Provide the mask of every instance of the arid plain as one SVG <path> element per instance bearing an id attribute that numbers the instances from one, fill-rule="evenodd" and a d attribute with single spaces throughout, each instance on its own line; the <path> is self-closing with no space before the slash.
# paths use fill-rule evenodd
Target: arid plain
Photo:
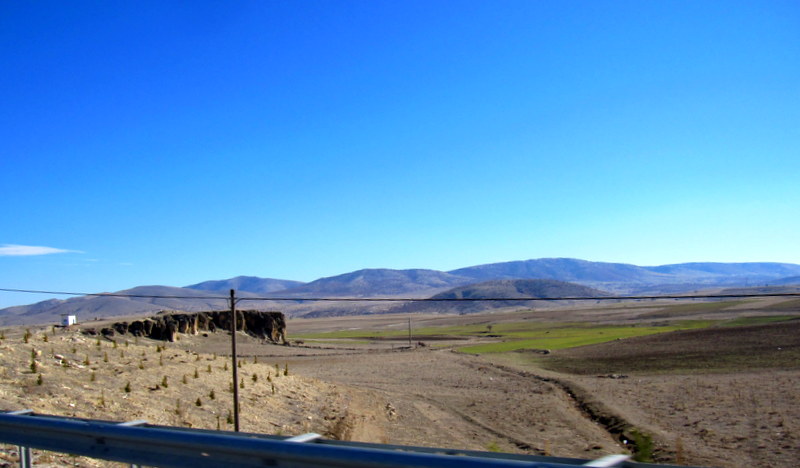
<path id="1" fill-rule="evenodd" d="M 333 438 L 371 442 L 593 458 L 606 454 L 632 452 L 639 458 L 664 463 L 709 466 L 795 466 L 800 454 L 800 340 L 800 300 L 753 299 L 723 302 L 640 302 L 570 306 L 468 315 L 382 315 L 288 320 L 287 333 L 292 346 L 268 345 L 240 333 L 242 431 L 289 435 L 314 431 Z M 76 331 L 49 327 L 4 328 L 0 341 L 2 411 L 29 408 L 41 413 L 111 420 L 147 419 L 150 423 L 231 430 L 230 335 L 223 332 L 182 336 L 174 344 L 118 335 L 110 339 L 87 336 Z M 37 453 L 37 464 L 92 466 L 104 463 L 57 454 Z M 8 447 L 0 454 L 9 464 L 15 460 L 14 448 Z"/>

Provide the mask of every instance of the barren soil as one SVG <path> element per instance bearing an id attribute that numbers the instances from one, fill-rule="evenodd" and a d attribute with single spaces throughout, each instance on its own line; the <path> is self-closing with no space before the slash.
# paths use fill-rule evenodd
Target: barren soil
<path id="1" fill-rule="evenodd" d="M 454 347 L 493 339 L 440 336 L 428 346 L 408 346 L 408 339 L 334 340 L 288 347 L 269 345 L 240 334 L 239 344 L 243 431 L 292 435 L 310 431 L 345 440 L 589 458 L 630 450 L 623 442 L 633 427 L 653 437 L 656 461 L 709 466 L 795 466 L 800 454 L 800 391 L 800 366 L 796 359 L 800 321 L 773 325 L 680 332 L 557 351 L 548 357 L 524 352 L 475 356 L 456 352 Z M 179 342 L 167 344 L 129 337 L 116 337 L 117 343 L 50 328 L 36 330 L 25 344 L 21 329 L 6 329 L 0 344 L 0 410 L 30 409 L 43 413 L 112 420 L 147 419 L 150 423 L 232 430 L 227 418 L 231 404 L 228 333 L 182 336 Z M 581 307 L 463 316 L 413 316 L 414 327 L 537 321 L 651 324 L 671 319 L 665 303 L 637 303 L 603 307 Z M 406 315 L 290 320 L 288 334 L 350 329 L 403 330 L 408 326 Z M 763 304 L 679 308 L 679 318 L 727 318 L 776 314 Z M 102 462 L 38 452 L 37 464 L 96 466 Z M 13 447 L 0 454 L 12 462 Z M 780 313 L 799 313 L 792 306 Z"/>

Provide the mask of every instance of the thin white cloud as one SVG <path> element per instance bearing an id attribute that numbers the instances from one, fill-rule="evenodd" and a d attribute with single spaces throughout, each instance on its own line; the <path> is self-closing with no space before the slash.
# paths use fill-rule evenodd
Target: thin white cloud
<path id="1" fill-rule="evenodd" d="M 0 256 L 32 256 L 65 253 L 85 253 L 80 251 L 41 246 L 30 246 L 11 244 L 3 244 L 0 248 Z"/>

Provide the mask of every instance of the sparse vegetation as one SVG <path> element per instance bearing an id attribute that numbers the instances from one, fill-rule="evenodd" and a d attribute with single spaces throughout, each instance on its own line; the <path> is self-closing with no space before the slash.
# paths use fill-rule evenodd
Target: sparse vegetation
<path id="1" fill-rule="evenodd" d="M 539 316 L 528 322 L 495 321 L 492 316 L 492 329 L 484 321 L 479 324 L 429 328 L 428 349 L 421 348 L 408 352 L 389 352 L 393 340 L 349 340 L 344 347 L 340 339 L 330 340 L 343 348 L 383 349 L 387 352 L 372 354 L 349 350 L 347 360 L 354 364 L 344 375 L 364 381 L 367 370 L 374 373 L 376 364 L 387 376 L 402 368 L 390 363 L 406 360 L 409 366 L 419 366 L 420 377 L 415 392 L 424 392 L 436 406 L 435 420 L 428 423 L 436 429 L 444 421 L 457 426 L 460 413 L 486 422 L 502 433 L 524 433 L 541 453 L 592 458 L 615 448 L 592 442 L 571 448 L 560 440 L 571 440 L 567 433 L 570 423 L 580 427 L 582 421 L 560 420 L 558 401 L 564 397 L 563 390 L 551 383 L 545 383 L 530 377 L 543 362 L 558 362 L 576 350 L 588 350 L 600 347 L 623 349 L 640 340 L 661 338 L 668 341 L 674 336 L 657 333 L 636 335 L 639 331 L 680 329 L 717 331 L 779 322 L 776 327 L 791 327 L 796 321 L 789 310 L 782 316 L 753 315 L 736 318 L 726 315 L 718 320 L 686 321 L 664 320 L 635 323 L 619 320 L 612 325 L 588 326 L 575 321 L 570 323 L 544 323 Z M 95 338 L 73 335 L 66 331 L 49 340 L 46 358 L 30 346 L 23 347 L 20 330 L 11 335 L 13 342 L 2 343 L 15 351 L 3 351 L 5 358 L 16 357 L 15 372 L 10 368 L 2 377 L 35 395 L 45 395 L 64 387 L 70 388 L 68 401 L 77 406 L 61 408 L 65 414 L 120 420 L 142 418 L 158 424 L 183 425 L 212 429 L 222 425 L 223 418 L 231 426 L 230 397 L 216 398 L 215 389 L 231 388 L 230 375 L 212 371 L 212 364 L 206 363 L 207 376 L 200 378 L 200 361 L 213 361 L 212 355 L 201 351 L 213 340 L 189 337 L 159 352 L 161 382 L 154 386 L 154 341 L 142 338 L 141 345 L 111 340 L 107 347 L 134 347 L 129 352 L 111 353 L 96 348 Z M 790 434 L 792 430 L 790 422 L 797 412 L 775 393 L 754 395 L 746 391 L 750 376 L 742 376 L 730 381 L 717 381 L 706 372 L 696 375 L 677 374 L 664 377 L 680 379 L 674 386 L 686 392 L 670 390 L 667 403 L 660 408 L 648 407 L 646 402 L 660 391 L 653 383 L 658 376 L 650 372 L 643 377 L 630 368 L 597 367 L 597 360 L 581 357 L 592 369 L 587 377 L 574 377 L 593 389 L 606 387 L 605 394 L 597 394 L 598 399 L 617 397 L 613 407 L 625 409 L 629 405 L 648 417 L 658 413 L 658 421 L 691 417 L 703 422 L 696 426 L 678 425 L 683 438 L 675 438 L 676 432 L 669 432 L 670 427 L 651 436 L 647 424 L 631 442 L 641 447 L 637 457 L 696 464 L 697 453 L 707 447 L 723 447 L 722 438 L 733 441 L 739 427 L 728 420 L 715 421 L 723 406 L 736 406 L 736 401 L 743 402 L 740 409 L 758 421 L 757 434 L 766 441 L 772 440 L 778 451 L 788 452 L 772 434 Z M 288 357 L 305 350 L 276 349 L 270 364 L 256 356 L 255 343 L 245 341 L 242 363 L 247 369 L 236 384 L 243 388 L 250 379 L 250 390 L 242 393 L 243 427 L 246 431 L 288 434 L 307 432 L 325 433 L 337 424 L 364 424 L 340 406 L 354 396 L 341 390 L 321 397 L 314 387 L 304 386 L 309 366 L 318 366 L 323 376 L 336 371 L 324 369 L 327 357 L 321 357 L 322 364 L 313 364 L 302 359 L 292 361 L 292 378 L 274 380 L 272 374 L 273 368 L 277 377 L 289 375 Z M 600 337 L 614 341 L 578 347 L 540 346 L 555 351 L 547 356 L 529 352 L 510 353 L 496 352 L 478 357 L 435 350 L 439 343 L 463 347 L 464 343 L 487 344 L 491 341 L 519 342 L 541 340 L 568 344 L 592 337 Z M 773 386 L 784 389 L 796 387 L 797 364 L 800 360 L 788 346 L 773 346 L 767 359 L 784 366 L 780 375 L 762 371 L 761 379 L 774 379 Z M 398 408 L 403 416 L 387 427 L 401 427 L 407 421 L 420 421 L 419 412 L 428 404 L 424 402 L 416 409 L 413 395 L 407 395 L 371 420 L 380 425 L 383 417 L 394 418 Z M 24 404 L 14 403 L 17 407 L 31 407 L 38 412 L 53 413 L 56 407 L 45 398 L 39 400 L 20 395 L 14 401 L 32 402 Z M 470 402 L 436 396 L 436 380 L 459 390 Z M 477 447 L 489 450 L 515 450 L 505 439 L 485 440 Z M 393 395 L 401 395 L 400 387 L 389 387 L 389 378 L 382 377 L 376 388 L 384 387 Z M 714 408 L 703 414 L 701 405 L 693 407 L 692 398 L 703 394 L 714 395 L 701 402 L 706 408 Z M 524 365 L 528 374 L 513 381 L 514 372 L 509 363 Z M 523 406 L 527 410 L 524 418 L 499 418 L 497 414 L 509 415 Z M 320 398 L 327 398 L 325 408 L 338 408 L 339 412 L 318 414 Z M 375 404 L 362 401 L 352 411 L 373 411 Z M 268 399 L 271 410 L 254 415 L 252 409 L 264 404 L 264 398 Z M 613 335 L 620 330 L 632 330 L 632 341 L 624 337 L 618 341 Z M 749 353 L 746 357 L 759 365 L 765 364 L 763 355 Z M 119 388 L 119 382 L 127 382 L 124 389 L 105 396 L 101 390 Z M 379 336 L 383 331 L 356 330 L 363 336 Z M 445 329 L 451 329 L 460 340 L 448 341 Z M 40 328 L 33 330 L 32 343 L 43 334 Z M 37 362 L 36 372 L 27 373 L 26 365 Z M 90 369 L 79 364 L 87 358 L 95 363 Z M 165 379 L 179 379 L 179 385 L 166 386 Z M 448 363 L 463 365 L 456 375 Z M 608 375 L 633 372 L 627 379 Z M 358 390 L 374 398 L 371 387 Z M 424 441 L 444 447 L 447 441 Z M 737 399 L 725 400 L 727 393 L 734 395 L 739 392 Z M 722 362 L 729 358 L 722 352 L 716 362 Z M 387 442 L 394 443 L 393 434 L 387 433 Z M 142 372 L 148 358 L 150 362 L 148 372 Z M 415 337 L 426 338 L 417 332 L 426 328 L 415 329 Z M 781 334 L 772 334 L 773 339 L 782 340 Z M 763 454 L 764 450 L 754 448 L 753 453 Z M 549 419 L 558 424 L 541 424 Z M 436 317 L 437 321 L 446 321 L 448 317 Z M 266 379 L 270 387 L 258 384 Z M 221 367 L 228 371 L 227 359 Z M 539 431 L 540 425 L 547 426 L 544 432 Z M 138 352 L 147 351 L 140 360 Z M 50 356 L 55 356 L 55 367 L 51 362 Z M 500 337 L 486 337 L 489 332 Z M 682 358 L 673 362 L 690 362 Z M 674 460 L 666 459 L 670 454 L 674 454 Z M 660 439 L 665 430 L 668 438 Z M 706 343 L 722 343 L 713 339 Z M 515 392 L 520 388 L 525 388 L 526 392 Z M 637 360 L 650 366 L 646 360 Z M 457 443 L 475 443 L 461 440 Z"/>

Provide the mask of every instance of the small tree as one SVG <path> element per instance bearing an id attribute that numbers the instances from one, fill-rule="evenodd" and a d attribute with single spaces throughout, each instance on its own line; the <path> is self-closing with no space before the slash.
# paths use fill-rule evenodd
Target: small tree
<path id="1" fill-rule="evenodd" d="M 36 381 L 37 385 L 41 386 L 43 383 L 43 378 L 41 373 L 39 373 Z"/>
<path id="2" fill-rule="evenodd" d="M 215 393 L 213 389 L 212 389 L 209 394 L 209 399 L 211 400 L 215 400 Z"/>
<path id="3" fill-rule="evenodd" d="M 198 397 L 195 403 L 195 404 L 197 407 L 201 407 L 202 406 L 202 402 L 200 398 Z"/>
<path id="4" fill-rule="evenodd" d="M 168 388 L 168 380 L 166 375 L 162 377 L 161 386 L 165 388 Z"/>
<path id="5" fill-rule="evenodd" d="M 128 381 L 123 389 L 125 393 L 130 393 L 131 391 L 131 386 L 129 381 Z"/>

